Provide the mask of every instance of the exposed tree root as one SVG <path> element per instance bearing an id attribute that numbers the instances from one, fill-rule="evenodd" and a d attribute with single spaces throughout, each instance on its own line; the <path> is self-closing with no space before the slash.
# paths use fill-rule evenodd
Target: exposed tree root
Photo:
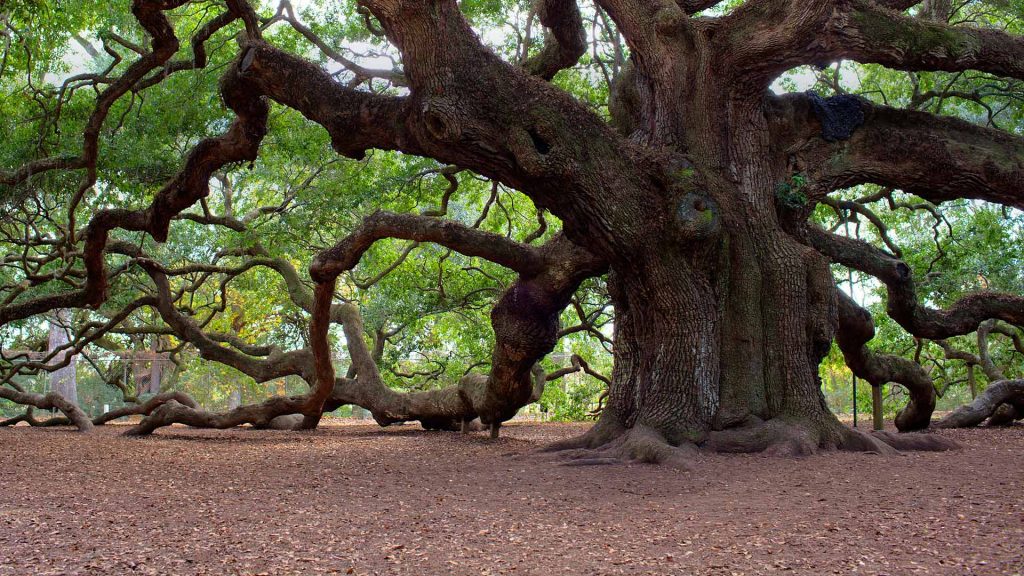
<path id="1" fill-rule="evenodd" d="M 972 402 L 959 408 L 935 424 L 939 428 L 957 428 L 977 426 L 989 418 L 989 425 L 1004 425 L 1024 416 L 1024 380 L 1003 380 L 992 384 Z"/>
<path id="2" fill-rule="evenodd" d="M 698 455 L 698 449 L 693 444 L 685 443 L 675 447 L 667 441 L 663 435 L 651 428 L 641 425 L 631 428 L 614 430 L 609 426 L 604 426 L 599 422 L 587 433 L 577 438 L 550 445 L 540 451 L 544 453 L 554 453 L 557 459 L 570 466 L 598 465 L 622 463 L 640 463 L 661 464 L 684 470 L 692 470 Z"/>
<path id="3" fill-rule="evenodd" d="M 901 451 L 942 451 L 959 448 L 955 441 L 928 433 L 902 433 L 878 432 L 866 433 L 843 425 L 837 421 L 812 424 L 805 422 L 775 419 L 765 422 L 757 422 L 742 428 L 712 432 L 703 448 L 718 452 L 762 452 L 769 455 L 803 457 L 825 450 L 835 449 L 891 455 Z"/>
<path id="4" fill-rule="evenodd" d="M 833 446 L 834 448 L 851 452 L 865 452 L 887 456 L 897 454 L 898 450 L 874 434 L 860 431 L 852 428 L 842 427 L 840 431 L 840 441 Z"/>
<path id="5" fill-rule="evenodd" d="M 591 465 L 636 462 L 666 464 L 684 469 L 691 469 L 701 451 L 721 453 L 761 453 L 772 456 L 795 457 L 808 456 L 822 451 L 835 449 L 893 455 L 901 451 L 941 451 L 957 449 L 958 445 L 953 440 L 929 433 L 903 433 L 877 432 L 867 433 L 844 426 L 837 421 L 813 425 L 805 422 L 776 419 L 765 421 L 752 418 L 742 426 L 725 430 L 711 432 L 699 449 L 690 443 L 672 447 L 658 431 L 645 426 L 637 426 L 627 430 L 601 421 L 584 435 L 547 446 L 541 452 L 555 454 L 568 465 Z"/>
<path id="6" fill-rule="evenodd" d="M 746 453 L 763 452 L 770 455 L 799 457 L 809 455 L 818 451 L 823 440 L 812 429 L 778 420 L 761 421 L 753 418 L 745 426 L 719 431 L 712 432 L 703 447 L 709 451 L 731 453 Z"/>
<path id="7" fill-rule="evenodd" d="M 953 440 L 931 433 L 895 433 L 883 431 L 874 431 L 870 434 L 875 438 L 899 451 L 942 451 L 955 450 L 961 447 Z"/>

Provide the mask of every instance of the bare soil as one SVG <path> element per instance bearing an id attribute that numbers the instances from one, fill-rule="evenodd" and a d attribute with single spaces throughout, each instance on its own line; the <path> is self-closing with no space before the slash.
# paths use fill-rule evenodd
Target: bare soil
<path id="1" fill-rule="evenodd" d="M 312 433 L 239 430 L 203 431 L 174 427 L 142 440 L 119 436 L 124 427 L 108 427 L 88 436 L 58 429 L 0 428 L 0 574 L 388 574 L 429 575 L 528 574 L 695 574 L 700 575 L 821 574 L 1024 574 L 1024 428 L 941 431 L 964 444 L 962 451 L 885 457 L 834 452 L 798 460 L 758 456 L 705 455 L 694 473 L 641 464 L 566 468 L 528 452 L 542 445 L 583 431 L 586 425 L 515 424 L 502 428 L 503 438 L 421 431 L 418 427 L 330 426 Z"/>

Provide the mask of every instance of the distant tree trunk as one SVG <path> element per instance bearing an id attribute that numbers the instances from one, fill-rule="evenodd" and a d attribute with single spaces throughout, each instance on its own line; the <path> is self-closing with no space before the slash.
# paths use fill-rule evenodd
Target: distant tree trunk
<path id="1" fill-rule="evenodd" d="M 153 356 L 150 367 L 150 374 L 148 392 L 154 394 L 159 394 L 161 390 L 162 379 L 163 375 L 163 359 L 159 352 L 162 340 L 159 335 L 153 335 L 152 340 L 151 352 Z"/>
<path id="2" fill-rule="evenodd" d="M 242 401 L 241 396 L 241 390 L 240 386 L 236 386 L 231 392 L 229 399 L 228 408 L 229 410 L 233 410 L 239 407 Z"/>
<path id="3" fill-rule="evenodd" d="M 57 369 L 50 373 L 50 390 L 57 393 L 74 404 L 78 403 L 76 372 L 76 357 L 72 355 L 67 365 Z M 70 312 L 66 309 L 61 309 L 56 312 L 56 317 L 49 320 L 48 353 L 68 344 L 69 336 Z M 53 358 L 52 363 L 57 364 L 64 362 L 68 357 L 68 352 L 60 352 Z"/>
<path id="4" fill-rule="evenodd" d="M 146 353 L 144 336 L 132 339 L 131 366 L 131 377 L 135 386 L 136 394 L 140 396 L 148 393 L 150 385 L 149 378 L 150 374 L 149 367 L 145 358 Z"/>

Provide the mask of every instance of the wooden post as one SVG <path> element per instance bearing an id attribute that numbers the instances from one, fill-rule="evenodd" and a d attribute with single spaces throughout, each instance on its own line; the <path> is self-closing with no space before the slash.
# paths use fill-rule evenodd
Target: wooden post
<path id="1" fill-rule="evenodd" d="M 872 395 L 874 430 L 883 430 L 884 426 L 882 407 L 882 385 L 876 385 L 872 387 Z"/>

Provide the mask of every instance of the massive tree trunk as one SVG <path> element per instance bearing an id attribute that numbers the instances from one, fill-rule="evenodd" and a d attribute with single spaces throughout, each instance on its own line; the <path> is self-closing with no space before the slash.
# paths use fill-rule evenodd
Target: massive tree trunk
<path id="1" fill-rule="evenodd" d="M 673 453 L 657 446 L 693 443 L 724 451 L 773 450 L 788 453 L 807 453 L 825 447 L 850 446 L 879 448 L 874 441 L 842 427 L 827 407 L 820 388 L 817 366 L 828 351 L 837 325 L 837 293 L 826 259 L 799 241 L 800 225 L 783 228 L 783 219 L 801 223 L 809 208 L 803 203 L 776 199 L 776 191 L 789 173 L 785 158 L 769 141 L 766 112 L 768 101 L 739 98 L 737 87 L 717 84 L 711 71 L 704 72 L 698 85 L 688 88 L 690 108 L 671 118 L 671 125 L 654 124 L 648 137 L 672 141 L 688 155 L 677 163 L 681 182 L 670 182 L 663 203 L 652 205 L 638 223 L 641 248 L 635 256 L 612 260 L 612 292 L 616 308 L 615 370 L 607 407 L 598 425 L 576 445 L 592 448 L 613 445 L 612 455 L 658 461 Z M 619 93 L 650 94 L 657 80 L 639 69 L 625 77 L 636 85 L 619 89 Z M 619 107 L 627 125 L 652 125 L 641 111 Z M 673 216 L 663 229 L 651 227 L 661 213 Z M 639 428 L 644 440 L 615 441 Z"/>
<path id="2" fill-rule="evenodd" d="M 610 284 L 616 308 L 615 369 L 607 406 L 597 426 L 584 440 L 584 446 L 597 447 L 638 428 L 647 440 L 617 447 L 620 456 L 659 461 L 672 452 L 656 447 L 659 440 L 673 446 L 691 442 L 726 451 L 756 451 L 769 449 L 787 453 L 808 453 L 824 447 L 842 446 L 854 433 L 843 428 L 828 409 L 820 388 L 817 366 L 828 351 L 837 321 L 837 295 L 826 260 L 777 227 L 764 224 L 774 222 L 774 189 L 769 178 L 761 178 L 758 186 L 722 186 L 724 194 L 684 195 L 675 211 L 683 240 L 675 251 L 663 239 L 651 250 L 625 265 L 614 264 Z M 687 245 L 694 231 L 709 247 L 696 250 Z M 852 441 L 858 447 L 874 443 L 867 438 Z M 756 229 L 747 222 L 761 220 Z M 751 201 L 736 201 L 746 195 Z"/>

